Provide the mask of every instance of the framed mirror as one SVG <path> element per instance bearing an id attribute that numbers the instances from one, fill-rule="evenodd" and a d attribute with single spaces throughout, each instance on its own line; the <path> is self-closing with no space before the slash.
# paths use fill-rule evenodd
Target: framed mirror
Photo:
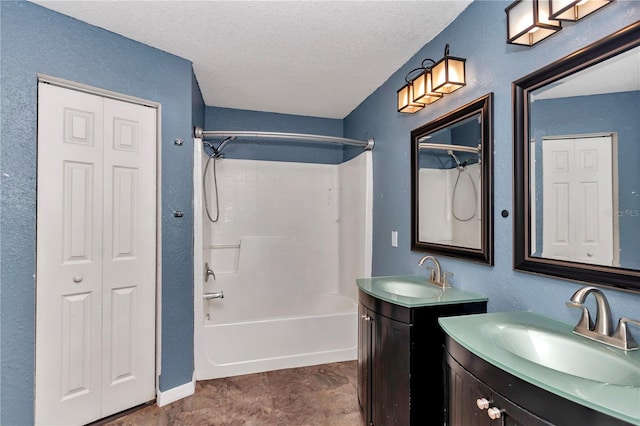
<path id="1" fill-rule="evenodd" d="M 513 83 L 514 121 L 514 269 L 548 275 L 571 280 L 636 291 L 640 289 L 640 21 L 617 32 Z"/>
<path id="2" fill-rule="evenodd" d="M 493 124 L 492 120 L 493 94 L 490 93 L 439 118 L 411 132 L 412 180 L 411 216 L 412 236 L 412 249 L 466 259 L 493 265 L 493 201 L 492 134 Z"/>

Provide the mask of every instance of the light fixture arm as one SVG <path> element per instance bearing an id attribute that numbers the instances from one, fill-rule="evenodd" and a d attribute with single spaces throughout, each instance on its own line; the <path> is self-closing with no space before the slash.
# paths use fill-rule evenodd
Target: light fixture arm
<path id="1" fill-rule="evenodd" d="M 408 72 L 405 77 L 405 82 L 409 84 L 410 83 L 414 80 L 413 79 L 409 79 L 409 76 L 417 71 L 423 71 L 426 69 L 423 67 L 417 67 L 419 68 L 415 68 Z"/>
<path id="2" fill-rule="evenodd" d="M 435 65 L 436 62 L 432 59 L 431 58 L 427 58 L 423 60 L 421 64 L 421 69 L 431 69 L 432 66 Z M 431 65 L 430 66 L 426 66 L 425 63 L 426 61 L 430 61 L 431 63 Z"/>
<path id="3" fill-rule="evenodd" d="M 444 53 L 444 57 L 449 56 L 449 46 L 448 42 L 445 46 Z"/>

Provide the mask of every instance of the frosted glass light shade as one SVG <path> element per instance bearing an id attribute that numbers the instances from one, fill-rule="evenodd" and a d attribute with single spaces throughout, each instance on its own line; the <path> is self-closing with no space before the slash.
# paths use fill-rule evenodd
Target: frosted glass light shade
<path id="1" fill-rule="evenodd" d="M 547 0 L 517 0 L 505 9 L 507 16 L 507 43 L 512 44 L 531 46 L 555 33 L 562 28 L 560 21 L 549 18 L 550 14 L 550 2 Z"/>
<path id="2" fill-rule="evenodd" d="M 431 76 L 433 91 L 435 92 L 447 94 L 459 89 L 466 85 L 465 68 L 466 59 L 445 55 L 445 56 L 431 68 Z"/>
<path id="3" fill-rule="evenodd" d="M 550 15 L 553 19 L 569 21 L 576 21 L 597 10 L 609 4 L 613 0 L 550 0 Z"/>
<path id="4" fill-rule="evenodd" d="M 427 69 L 415 79 L 413 81 L 413 98 L 414 102 L 425 104 L 430 104 L 438 100 L 443 97 L 443 94 L 432 91 L 432 84 L 431 71 Z"/>
<path id="5" fill-rule="evenodd" d="M 408 83 L 408 84 L 404 86 L 397 92 L 398 110 L 399 112 L 408 113 L 414 113 L 425 107 L 424 104 L 413 101 L 413 87 L 412 83 Z"/>

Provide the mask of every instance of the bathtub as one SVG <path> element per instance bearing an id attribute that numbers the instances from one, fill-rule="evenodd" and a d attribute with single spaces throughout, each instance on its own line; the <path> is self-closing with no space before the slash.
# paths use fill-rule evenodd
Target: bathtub
<path id="1" fill-rule="evenodd" d="M 204 325 L 202 329 L 200 357 L 196 357 L 196 379 L 201 380 L 333 362 L 352 360 L 357 357 L 357 305 L 353 299 L 337 294 L 307 294 L 281 299 L 282 303 L 265 303 L 257 298 L 234 300 L 225 294 L 225 299 L 205 300 L 204 315 Z M 221 319 L 215 308 L 224 303 L 234 315 Z"/>

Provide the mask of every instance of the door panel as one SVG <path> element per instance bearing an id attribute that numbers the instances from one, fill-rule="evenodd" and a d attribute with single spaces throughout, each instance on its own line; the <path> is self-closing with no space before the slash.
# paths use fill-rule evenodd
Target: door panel
<path id="1" fill-rule="evenodd" d="M 103 340 L 105 361 L 103 375 L 103 416 L 149 401 L 155 397 L 154 379 L 155 373 L 155 254 L 156 206 L 155 174 L 156 142 L 155 135 L 156 111 L 152 108 L 105 99 L 104 110 L 105 135 L 104 170 L 104 198 L 110 202 L 112 208 L 104 211 L 104 235 L 109 236 L 104 242 L 103 306 L 104 312 Z"/>
<path id="2" fill-rule="evenodd" d="M 63 199 L 62 210 L 63 223 L 62 250 L 64 263 L 71 262 L 93 262 L 93 238 L 92 231 L 94 227 L 93 220 L 93 207 L 92 203 L 94 196 L 93 180 L 94 168 L 93 164 L 70 161 L 63 161 L 63 190 L 62 195 Z"/>
<path id="3" fill-rule="evenodd" d="M 127 287 L 113 290 L 111 296 L 111 335 L 112 339 L 111 352 L 111 360 L 109 382 L 113 385 L 135 378 L 136 364 L 135 351 L 136 309 L 136 287 Z"/>
<path id="4" fill-rule="evenodd" d="M 61 400 L 67 400 L 88 394 L 92 390 L 91 377 L 91 358 L 92 348 L 91 341 L 92 297 L 91 293 L 82 293 L 63 297 L 61 310 L 63 327 L 61 331 L 61 345 L 66 354 L 62 357 Z"/>
<path id="5" fill-rule="evenodd" d="M 573 237 L 570 225 L 571 211 L 573 160 L 573 140 L 567 139 L 544 141 L 543 148 L 544 185 L 543 192 L 544 196 L 543 205 L 543 256 L 557 259 L 570 260 L 573 255 L 574 249 L 572 245 Z"/>
<path id="6" fill-rule="evenodd" d="M 47 424 L 74 424 L 90 422 L 153 399 L 155 394 L 156 144 L 156 109 L 79 92 L 41 83 L 39 87 L 38 170 L 38 236 L 36 360 L 36 422 Z"/>
<path id="7" fill-rule="evenodd" d="M 377 314 L 373 317 L 372 390 L 372 399 L 375 403 L 372 412 L 372 424 L 377 426 L 400 425 L 410 425 L 410 395 L 404 390 L 409 389 L 410 369 L 410 351 L 406 349 L 411 347 L 410 335 L 411 325 L 390 319 L 382 315 Z"/>
<path id="8" fill-rule="evenodd" d="M 581 138 L 575 140 L 576 162 L 577 205 L 581 207 L 576 211 L 576 258 L 578 262 L 605 265 L 612 265 L 614 255 L 613 198 L 612 143 L 611 137 Z"/>
<path id="9" fill-rule="evenodd" d="M 36 360 L 36 424 L 85 423 L 100 418 L 101 381 L 102 253 L 102 165 L 103 131 L 101 118 L 103 109 L 101 97 L 71 91 L 40 83 L 39 88 L 38 121 L 37 271 Z"/>

